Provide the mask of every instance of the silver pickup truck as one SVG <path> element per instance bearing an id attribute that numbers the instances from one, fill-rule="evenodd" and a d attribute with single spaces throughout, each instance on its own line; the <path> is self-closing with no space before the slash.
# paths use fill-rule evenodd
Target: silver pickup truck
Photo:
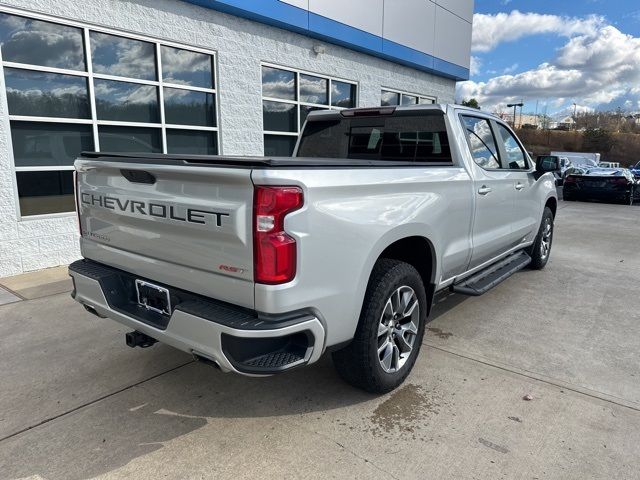
<path id="1" fill-rule="evenodd" d="M 127 345 L 147 347 L 160 340 L 222 370 L 251 375 L 269 375 L 313 363 L 329 350 L 339 374 L 349 383 L 372 392 L 386 392 L 400 384 L 412 369 L 421 345 L 435 293 L 445 289 L 467 295 L 480 295 L 525 267 L 542 269 L 549 259 L 557 201 L 553 172 L 560 168 L 552 157 L 543 157 L 536 166 L 510 128 L 496 117 L 451 104 L 314 112 L 309 116 L 292 158 L 153 155 L 85 153 L 76 161 L 76 195 L 83 259 L 69 266 L 75 288 L 72 296 L 94 315 L 110 318 L 132 329 L 126 336 Z"/>

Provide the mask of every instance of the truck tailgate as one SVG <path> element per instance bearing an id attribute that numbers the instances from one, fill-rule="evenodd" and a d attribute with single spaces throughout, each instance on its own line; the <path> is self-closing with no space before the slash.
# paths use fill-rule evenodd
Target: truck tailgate
<path id="1" fill-rule="evenodd" d="M 78 206 L 82 234 L 81 245 L 83 257 L 115 267 L 147 279 L 250 308 L 254 306 L 252 235 L 253 188 L 250 168 L 228 168 L 213 166 L 182 165 L 156 163 L 134 164 L 80 158 L 76 162 Z"/>

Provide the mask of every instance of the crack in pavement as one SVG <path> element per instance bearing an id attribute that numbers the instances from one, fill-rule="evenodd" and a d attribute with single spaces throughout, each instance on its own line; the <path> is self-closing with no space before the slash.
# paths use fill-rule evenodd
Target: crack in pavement
<path id="1" fill-rule="evenodd" d="M 37 423 L 24 428 L 20 430 L 0 438 L 0 442 L 10 439 L 38 427 L 78 411 L 86 407 L 91 406 L 109 398 L 143 384 L 149 381 L 194 363 L 195 363 L 194 359 L 190 361 L 154 375 L 133 384 L 124 387 L 78 406 L 54 416 L 43 420 Z"/>

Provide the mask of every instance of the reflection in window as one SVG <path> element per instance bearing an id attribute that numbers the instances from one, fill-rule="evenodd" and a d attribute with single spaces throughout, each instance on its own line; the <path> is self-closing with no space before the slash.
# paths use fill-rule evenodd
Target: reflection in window
<path id="1" fill-rule="evenodd" d="M 294 72 L 262 66 L 262 80 L 263 96 L 268 97 L 292 100 L 296 100 L 296 74 Z"/>
<path id="2" fill-rule="evenodd" d="M 501 165 L 498 159 L 497 150 L 490 124 L 488 120 L 476 117 L 462 116 L 463 121 L 473 158 L 476 164 L 485 169 L 499 169 Z"/>
<path id="3" fill-rule="evenodd" d="M 74 70 L 86 71 L 83 44 L 83 34 L 81 29 L 0 12 L 0 40 L 3 61 L 21 63 Z"/>
<path id="4" fill-rule="evenodd" d="M 210 55 L 167 46 L 161 46 L 161 53 L 163 80 L 165 83 L 169 83 L 207 88 L 213 88 L 213 63 Z"/>
<path id="5" fill-rule="evenodd" d="M 381 96 L 381 106 L 394 106 L 399 105 L 400 99 L 400 94 L 398 93 L 383 90 Z"/>
<path id="6" fill-rule="evenodd" d="M 64 124 L 12 121 L 11 129 L 15 166 L 20 167 L 51 166 L 72 166 L 77 156 L 83 151 L 93 151 L 94 149 L 92 129 L 90 125 L 76 124 Z"/>
<path id="7" fill-rule="evenodd" d="M 297 136 L 289 135 L 276 136 L 271 132 L 279 132 L 297 134 L 303 126 L 310 112 L 320 109 L 338 109 L 356 107 L 357 88 L 355 84 L 337 80 L 327 77 L 278 68 L 263 66 L 262 71 L 263 93 L 263 126 L 265 146 L 265 155 L 291 155 L 296 141 Z M 288 101 L 275 101 L 271 98 Z"/>
<path id="8" fill-rule="evenodd" d="M 507 162 L 509 166 L 509 169 L 528 169 L 524 153 L 520 146 L 512 134 L 502 125 L 498 124 L 498 130 L 504 146 L 507 156 Z"/>
<path id="9" fill-rule="evenodd" d="M 265 156 L 275 156 L 288 157 L 292 155 L 294 150 L 297 139 L 298 138 L 293 136 L 271 135 L 264 135 L 264 145 Z"/>
<path id="10" fill-rule="evenodd" d="M 218 155 L 216 136 L 215 132 L 200 131 L 176 129 L 167 129 L 167 153 L 174 154 L 187 154 L 210 155 Z"/>
<path id="11" fill-rule="evenodd" d="M 328 104 L 328 80 L 310 75 L 300 74 L 300 101 L 305 103 Z"/>
<path id="12" fill-rule="evenodd" d="M 71 118 L 91 118 L 87 90 L 87 79 L 83 77 L 41 72 L 5 67 L 4 71 L 5 75 L 6 89 L 9 113 L 13 115 L 58 117 Z"/>
<path id="13" fill-rule="evenodd" d="M 159 113 L 157 87 L 135 83 L 96 79 L 94 83 L 97 117 L 101 120 L 116 120 L 134 122 L 154 123 L 159 122 Z"/>
<path id="14" fill-rule="evenodd" d="M 418 103 L 418 99 L 416 96 L 406 95 L 402 95 L 402 105 L 414 105 Z"/>
<path id="15" fill-rule="evenodd" d="M 212 93 L 164 87 L 165 116 L 165 122 L 169 124 L 178 124 L 208 126 L 216 126 L 215 97 Z"/>
<path id="16" fill-rule="evenodd" d="M 155 51 L 154 44 L 99 32 L 91 31 L 90 35 L 93 69 L 95 73 L 105 74 L 139 79 L 152 80 L 157 80 L 156 70 Z"/>
<path id="17" fill-rule="evenodd" d="M 404 105 L 402 106 L 421 104 L 435 104 L 435 98 L 411 94 L 386 90 L 381 90 L 381 106 L 391 106 Z"/>
<path id="18" fill-rule="evenodd" d="M 107 152 L 129 152 L 152 153 L 159 153 L 162 151 L 161 130 L 157 128 L 134 127 L 124 126 L 109 126 L 103 125 L 98 128 L 99 134 L 100 150 Z"/>
<path id="19" fill-rule="evenodd" d="M 302 126 L 306 120 L 310 112 L 318 110 L 327 110 L 321 107 L 320 107 L 301 105 L 300 108 L 300 118 L 301 128 Z"/>
<path id="20" fill-rule="evenodd" d="M 22 171 L 16 172 L 18 193 L 21 215 L 25 216 L 75 211 L 75 203 L 72 170 L 68 171 Z"/>
<path id="21" fill-rule="evenodd" d="M 263 110 L 264 130 L 271 131 L 297 132 L 297 109 L 295 104 L 270 101 L 263 101 Z"/>
<path id="22" fill-rule="evenodd" d="M 356 85 L 340 81 L 332 80 L 331 82 L 332 106 L 347 108 L 354 108 L 356 100 Z"/>

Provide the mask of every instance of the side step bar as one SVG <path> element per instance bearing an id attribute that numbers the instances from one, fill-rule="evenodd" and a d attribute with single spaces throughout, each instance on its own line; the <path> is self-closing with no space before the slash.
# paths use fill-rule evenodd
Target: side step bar
<path id="1" fill-rule="evenodd" d="M 482 295 L 531 263 L 532 259 L 524 250 L 511 255 L 500 261 L 490 266 L 457 284 L 451 285 L 451 291 L 457 293 L 472 296 L 477 296 Z"/>

